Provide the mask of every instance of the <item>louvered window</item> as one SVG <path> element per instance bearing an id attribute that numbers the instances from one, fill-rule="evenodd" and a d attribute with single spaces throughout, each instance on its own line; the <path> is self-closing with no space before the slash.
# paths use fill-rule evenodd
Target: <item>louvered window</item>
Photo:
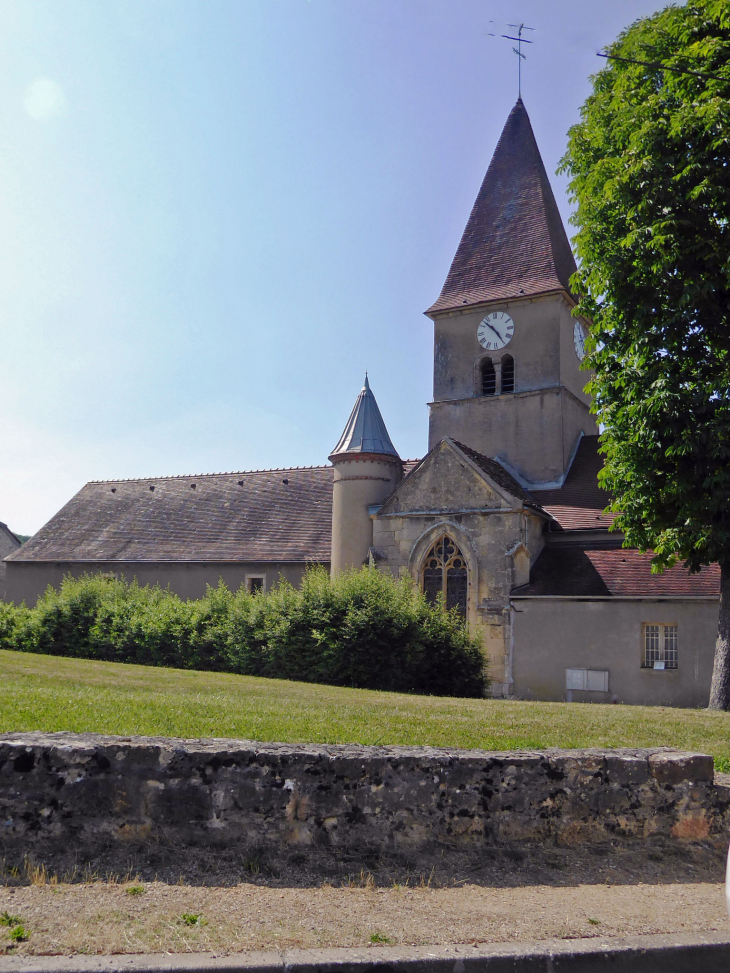
<path id="1" fill-rule="evenodd" d="M 502 358 L 501 367 L 501 393 L 512 393 L 515 389 L 515 365 L 514 360 L 510 355 L 506 355 Z"/>
<path id="2" fill-rule="evenodd" d="M 462 617 L 466 617 L 468 582 L 467 565 L 462 553 L 451 537 L 444 536 L 433 545 L 425 559 L 423 571 L 423 589 L 428 601 L 435 604 L 440 593 L 447 609 L 457 608 Z"/>
<path id="3" fill-rule="evenodd" d="M 482 362 L 481 369 L 481 395 L 494 395 L 496 390 L 496 375 L 494 366 L 491 359 L 487 359 Z"/>

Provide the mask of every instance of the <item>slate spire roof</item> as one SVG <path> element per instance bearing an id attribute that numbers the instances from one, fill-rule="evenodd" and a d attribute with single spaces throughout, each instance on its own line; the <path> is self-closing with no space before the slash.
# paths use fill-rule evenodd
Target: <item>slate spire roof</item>
<path id="1" fill-rule="evenodd" d="M 341 437 L 329 458 L 347 453 L 364 453 L 390 455 L 399 459 L 398 454 L 390 439 L 375 398 L 370 388 L 366 373 L 363 387 L 357 399 Z"/>
<path id="2" fill-rule="evenodd" d="M 426 313 L 430 314 L 476 304 L 569 289 L 569 279 L 576 265 L 524 104 L 520 98 L 510 112 L 475 203 L 440 296 Z"/>

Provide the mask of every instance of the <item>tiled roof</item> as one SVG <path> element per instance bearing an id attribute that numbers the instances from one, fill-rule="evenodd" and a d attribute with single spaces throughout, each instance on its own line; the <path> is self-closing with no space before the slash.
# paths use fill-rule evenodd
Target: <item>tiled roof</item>
<path id="1" fill-rule="evenodd" d="M 21 546 L 21 540 L 9 529 L 5 523 L 0 522 L 0 533 L 1 534 L 6 547 L 8 544 L 12 547 L 17 547 Z"/>
<path id="2" fill-rule="evenodd" d="M 650 574 L 651 553 L 643 554 L 631 549 L 579 546 L 569 545 L 545 546 L 532 570 L 530 583 L 512 591 L 513 595 L 590 596 L 669 596 L 673 597 L 692 596 L 719 597 L 720 583 L 720 569 L 718 565 L 711 565 L 692 575 L 680 564 L 660 574 Z"/>
<path id="3" fill-rule="evenodd" d="M 359 394 L 344 430 L 331 455 L 336 456 L 348 453 L 367 453 L 389 455 L 398 458 L 397 452 L 391 441 L 366 374 L 363 387 Z"/>
<path id="4" fill-rule="evenodd" d="M 496 461 L 453 439 L 454 444 L 464 453 L 498 485 L 510 494 L 530 503 L 534 502 L 531 496 L 506 469 Z"/>
<path id="5" fill-rule="evenodd" d="M 24 546 L 10 556 L 13 561 L 293 561 L 330 562 L 333 467 L 317 467 L 95 482 L 89 483 Z M 404 460 L 404 475 L 411 471 L 421 460 Z"/>
<path id="6" fill-rule="evenodd" d="M 480 303 L 569 289 L 569 279 L 576 266 L 524 104 L 520 98 L 509 115 L 473 208 L 440 296 L 426 313 L 430 314 Z"/>
<path id="7" fill-rule="evenodd" d="M 11 556 L 13 561 L 330 561 L 331 550 L 332 467 L 321 467 L 89 483 L 24 546 Z"/>
<path id="8" fill-rule="evenodd" d="M 532 496 L 557 522 L 563 530 L 592 529 L 607 529 L 617 515 L 602 513 L 610 501 L 609 493 L 599 487 L 597 477 L 604 461 L 598 450 L 598 436 L 583 436 L 563 486 L 559 489 L 545 490 L 531 489 Z"/>

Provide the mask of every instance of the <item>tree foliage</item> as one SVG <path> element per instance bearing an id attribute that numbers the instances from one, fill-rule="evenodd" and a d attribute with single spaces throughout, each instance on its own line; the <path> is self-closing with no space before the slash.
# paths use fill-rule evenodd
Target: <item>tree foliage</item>
<path id="1" fill-rule="evenodd" d="M 631 26 L 607 49 L 614 59 L 593 78 L 593 92 L 583 107 L 581 122 L 571 129 L 562 168 L 568 173 L 576 209 L 579 311 L 593 321 L 587 362 L 596 372 L 589 386 L 602 427 L 603 485 L 613 494 L 627 545 L 654 552 L 653 569 L 661 570 L 680 558 L 694 571 L 713 561 L 730 566 L 730 159 L 730 4 L 725 0 L 690 0 L 685 7 L 672 6 Z"/>

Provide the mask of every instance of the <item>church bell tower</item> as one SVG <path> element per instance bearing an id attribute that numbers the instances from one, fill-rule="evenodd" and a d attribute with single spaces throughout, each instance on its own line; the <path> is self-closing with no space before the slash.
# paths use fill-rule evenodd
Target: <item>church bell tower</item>
<path id="1" fill-rule="evenodd" d="M 581 435 L 598 433 L 584 388 L 590 374 L 580 369 L 587 324 L 570 314 L 576 302 L 570 291 L 570 276 L 577 269 L 523 101 L 520 97 L 508 117 L 439 298 L 426 313 L 434 322 L 434 391 L 430 405 L 429 448 L 447 436 L 501 462 L 527 486 L 559 485 L 564 478 Z"/>

